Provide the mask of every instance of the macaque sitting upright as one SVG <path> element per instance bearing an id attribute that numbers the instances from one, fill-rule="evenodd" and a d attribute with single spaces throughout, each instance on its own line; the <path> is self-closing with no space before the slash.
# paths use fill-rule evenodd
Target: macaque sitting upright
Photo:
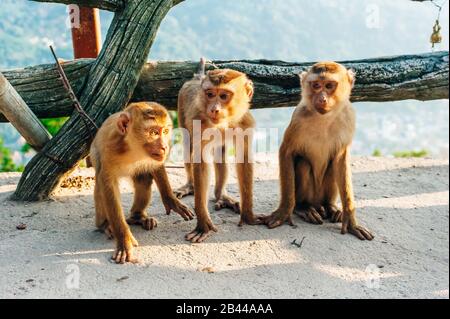
<path id="1" fill-rule="evenodd" d="M 374 237 L 369 230 L 359 225 L 356 219 L 354 198 L 352 184 L 350 160 L 350 148 L 355 130 L 355 113 L 350 101 L 351 92 L 354 85 L 355 77 L 352 71 L 335 62 L 323 62 L 315 64 L 309 71 L 301 74 L 302 99 L 294 113 L 290 124 L 286 131 L 279 153 L 279 157 L 281 192 L 281 201 L 278 209 L 269 216 L 265 217 L 265 222 L 269 228 L 275 228 L 286 222 L 292 224 L 291 216 L 294 212 L 307 222 L 315 224 L 322 224 L 324 219 L 329 219 L 333 222 L 342 222 L 341 234 L 349 233 L 362 240 L 372 240 Z M 339 193 L 342 204 L 342 211 L 336 207 L 336 201 Z"/>
<path id="2" fill-rule="evenodd" d="M 172 122 L 169 115 L 164 107 L 156 103 L 131 103 L 124 111 L 112 115 L 107 119 L 99 130 L 92 144 L 90 152 L 96 175 L 95 193 L 94 194 L 96 214 L 96 226 L 105 232 L 111 238 L 115 238 L 116 248 L 112 258 L 116 263 L 135 262 L 133 255 L 133 247 L 138 246 L 138 242 L 134 238 L 127 223 L 133 225 L 140 225 L 148 231 L 157 226 L 157 220 L 148 216 L 145 210 L 150 202 L 152 181 L 156 181 L 167 215 L 173 210 L 187 220 L 194 219 L 191 211 L 173 195 L 164 164 L 169 152 L 172 129 Z M 134 201 L 129 218 L 125 221 L 120 200 L 119 179 L 124 177 L 131 178 L 135 188 Z"/>

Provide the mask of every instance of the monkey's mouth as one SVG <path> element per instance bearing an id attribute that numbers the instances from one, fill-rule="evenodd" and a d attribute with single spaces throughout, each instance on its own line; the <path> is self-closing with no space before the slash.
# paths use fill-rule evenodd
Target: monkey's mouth
<path id="1" fill-rule="evenodd" d="M 330 112 L 332 110 L 326 107 L 327 106 L 323 107 L 316 106 L 315 108 L 317 111 L 319 113 L 323 115 L 324 115 Z"/>
<path id="2" fill-rule="evenodd" d="M 151 156 L 154 160 L 161 162 L 165 160 L 165 153 L 152 153 Z"/>
<path id="3" fill-rule="evenodd" d="M 210 121 L 214 124 L 216 125 L 221 123 L 223 120 L 222 118 L 218 117 L 209 117 Z"/>

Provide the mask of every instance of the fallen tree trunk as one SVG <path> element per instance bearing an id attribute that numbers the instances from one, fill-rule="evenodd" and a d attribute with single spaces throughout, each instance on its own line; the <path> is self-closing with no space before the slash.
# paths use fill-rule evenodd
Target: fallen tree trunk
<path id="1" fill-rule="evenodd" d="M 355 61 L 346 61 L 342 63 L 354 69 L 357 74 L 357 82 L 353 95 L 353 102 L 375 102 L 394 101 L 411 99 L 422 100 L 449 99 L 449 53 L 447 51 L 418 55 L 410 55 Z M 312 63 L 291 63 L 276 61 L 257 60 L 255 61 L 214 61 L 216 66 L 233 68 L 247 73 L 255 82 L 256 89 L 253 108 L 267 108 L 291 106 L 298 104 L 300 92 L 298 74 Z M 39 118 L 48 118 L 70 116 L 73 111 L 73 107 L 53 65 L 42 65 L 18 70 L 3 71 L 5 76 L 20 94 L 28 105 Z M 191 78 L 197 67 L 198 62 L 161 62 L 145 64 L 132 98 L 133 101 L 153 100 L 159 102 L 174 110 L 178 92 L 184 82 Z M 84 59 L 64 63 L 64 68 L 76 93 L 80 94 L 91 67 L 95 60 Z M 6 121 L 1 116 L 0 121 Z"/>

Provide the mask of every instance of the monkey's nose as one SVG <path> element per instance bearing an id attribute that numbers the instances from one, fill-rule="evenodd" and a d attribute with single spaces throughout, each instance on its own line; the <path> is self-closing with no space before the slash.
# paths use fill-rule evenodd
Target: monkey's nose
<path id="1" fill-rule="evenodd" d="M 213 119 L 218 119 L 220 114 L 220 110 L 211 110 L 210 113 L 210 117 Z"/>

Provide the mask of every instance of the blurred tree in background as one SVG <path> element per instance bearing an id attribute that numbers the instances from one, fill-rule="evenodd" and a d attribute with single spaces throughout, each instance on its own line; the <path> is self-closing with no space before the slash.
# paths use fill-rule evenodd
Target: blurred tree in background
<path id="1" fill-rule="evenodd" d="M 22 165 L 17 166 L 13 161 L 11 151 L 7 148 L 4 145 L 3 139 L 0 136 L 0 172 L 14 172 L 18 171 L 22 172 L 24 170 L 24 166 Z"/>

